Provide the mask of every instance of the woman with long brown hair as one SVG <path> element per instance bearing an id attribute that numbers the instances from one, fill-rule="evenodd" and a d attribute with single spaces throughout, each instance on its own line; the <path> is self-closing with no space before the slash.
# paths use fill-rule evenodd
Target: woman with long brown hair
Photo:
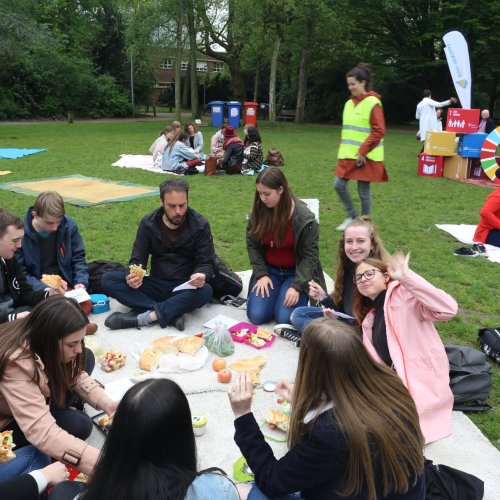
<path id="1" fill-rule="evenodd" d="M 308 300 L 307 293 L 310 281 L 314 280 L 326 287 L 319 257 L 319 226 L 313 214 L 304 203 L 295 196 L 289 187 L 287 180 L 281 170 L 274 166 L 261 171 L 256 180 L 256 189 L 253 207 L 247 226 L 247 248 L 253 273 L 250 281 L 247 314 L 251 322 L 258 325 L 269 322 L 275 318 L 278 323 L 289 323 L 291 314 L 294 308 L 305 305 Z"/>
<path id="2" fill-rule="evenodd" d="M 453 395 L 449 386 L 449 363 L 443 344 L 432 322 L 449 320 L 457 313 L 457 303 L 449 294 L 435 287 L 420 276 L 408 268 L 409 257 L 397 252 L 390 260 L 388 264 L 379 260 L 368 258 L 358 264 L 355 271 L 354 281 L 355 285 L 353 307 L 354 315 L 362 328 L 364 345 L 374 359 L 394 369 L 408 389 L 414 400 L 419 414 L 421 428 L 427 444 L 447 436 L 451 434 L 451 415 L 453 404 Z"/>
<path id="3" fill-rule="evenodd" d="M 314 281 L 309 282 L 309 297 L 320 303 L 321 307 L 309 306 L 300 307 L 294 310 L 291 315 L 291 323 L 296 333 L 301 334 L 309 322 L 325 315 L 332 315 L 334 311 L 352 316 L 353 277 L 356 264 L 368 257 L 374 257 L 382 260 L 387 259 L 389 255 L 386 250 L 375 226 L 370 218 L 365 215 L 352 220 L 339 240 L 338 253 L 338 264 L 333 292 L 329 295 L 319 284 Z"/>
<path id="4" fill-rule="evenodd" d="M 0 326 L 0 431 L 12 429 L 14 441 L 18 449 L 31 444 L 44 453 L 87 474 L 91 471 L 100 452 L 84 441 L 92 432 L 92 422 L 85 412 L 76 410 L 73 406 L 77 398 L 110 415 L 115 411 L 117 404 L 106 395 L 102 386 L 89 376 L 94 364 L 93 354 L 84 347 L 83 340 L 87 332 L 88 319 L 75 301 L 59 295 L 48 298 L 38 304 L 26 318 Z"/>
<path id="5" fill-rule="evenodd" d="M 387 367 L 374 361 L 364 348 L 360 338 L 351 326 L 333 319 L 321 318 L 313 321 L 305 329 L 300 350 L 295 385 L 284 383 L 279 384 L 280 393 L 291 401 L 291 410 L 288 439 L 289 452 L 278 461 L 265 440 L 251 411 L 251 403 L 253 387 L 248 373 L 240 374 L 236 383 L 230 390 L 229 397 L 235 417 L 235 440 L 255 476 L 255 482 L 247 498 L 276 498 L 300 492 L 300 498 L 317 500 L 350 499 L 376 499 L 421 500 L 425 498 L 423 443 L 414 402 L 399 378 Z"/>

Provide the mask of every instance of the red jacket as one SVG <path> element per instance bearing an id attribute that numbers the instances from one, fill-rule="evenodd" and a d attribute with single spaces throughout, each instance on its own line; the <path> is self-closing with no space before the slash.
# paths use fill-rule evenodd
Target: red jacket
<path id="1" fill-rule="evenodd" d="M 490 231 L 494 229 L 500 230 L 500 187 L 489 194 L 480 212 L 480 219 L 473 238 L 474 242 L 478 242 L 485 243 Z"/>

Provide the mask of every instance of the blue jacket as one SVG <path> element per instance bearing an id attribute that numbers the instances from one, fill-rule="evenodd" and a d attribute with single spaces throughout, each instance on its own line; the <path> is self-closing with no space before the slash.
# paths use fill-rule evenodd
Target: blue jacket
<path id="1" fill-rule="evenodd" d="M 68 216 L 64 216 L 57 230 L 57 262 L 63 278 L 72 288 L 77 284 L 82 284 L 88 287 L 89 278 L 83 241 L 79 233 L 78 227 L 72 218 Z M 32 211 L 35 209 L 31 206 L 23 220 L 25 233 L 21 249 L 17 250 L 16 256 L 30 285 L 35 290 L 44 290 L 47 286 L 39 281 L 42 275 L 40 250 L 37 234 L 32 225 Z"/>
<path id="2" fill-rule="evenodd" d="M 186 161 L 195 159 L 197 156 L 193 149 L 187 146 L 183 143 L 181 141 L 177 141 L 171 149 L 168 144 L 163 153 L 162 162 L 161 168 L 164 170 L 175 171 L 178 167 L 183 165 Z"/>

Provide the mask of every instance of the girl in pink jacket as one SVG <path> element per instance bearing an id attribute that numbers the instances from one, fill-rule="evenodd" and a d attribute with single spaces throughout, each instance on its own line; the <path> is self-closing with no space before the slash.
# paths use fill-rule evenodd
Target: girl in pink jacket
<path id="1" fill-rule="evenodd" d="M 395 254 L 388 265 L 381 261 L 369 258 L 357 265 L 354 277 L 355 282 L 353 313 L 362 328 L 364 346 L 374 359 L 393 368 L 404 382 L 415 402 L 426 444 L 451 435 L 451 415 L 453 404 L 453 395 L 449 386 L 449 364 L 443 344 L 433 324 L 434 321 L 446 321 L 457 314 L 457 303 L 450 295 L 437 288 L 408 268 L 409 255 Z"/>

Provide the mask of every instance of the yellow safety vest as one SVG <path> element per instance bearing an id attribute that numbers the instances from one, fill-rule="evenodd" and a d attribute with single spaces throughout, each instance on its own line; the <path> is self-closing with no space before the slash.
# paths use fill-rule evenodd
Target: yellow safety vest
<path id="1" fill-rule="evenodd" d="M 371 111 L 376 104 L 382 106 L 381 101 L 376 97 L 370 95 L 362 100 L 356 107 L 352 98 L 346 102 L 343 113 L 343 124 L 340 145 L 338 153 L 338 159 L 357 159 L 360 147 L 364 142 L 372 131 L 370 121 Z M 376 147 L 367 154 L 367 158 L 374 161 L 384 161 L 384 143 L 382 139 Z"/>

